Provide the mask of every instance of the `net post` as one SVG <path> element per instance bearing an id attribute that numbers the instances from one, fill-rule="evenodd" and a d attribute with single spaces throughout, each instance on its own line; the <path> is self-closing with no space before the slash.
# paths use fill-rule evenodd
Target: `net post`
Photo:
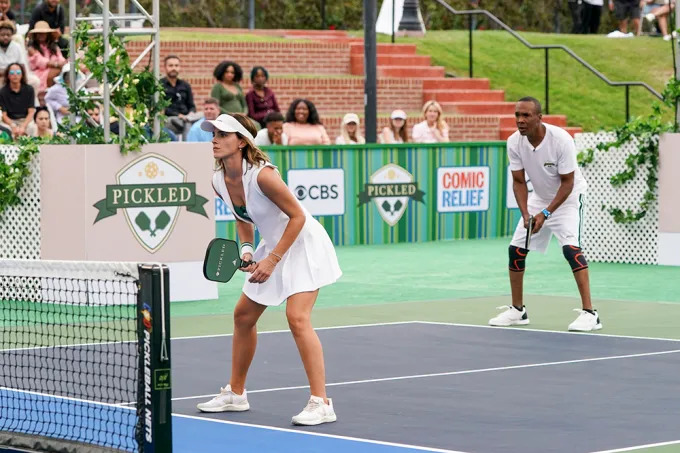
<path id="1" fill-rule="evenodd" d="M 142 451 L 147 453 L 172 451 L 171 384 L 169 294 L 169 271 L 167 266 L 144 264 L 139 266 L 140 289 L 138 295 L 138 311 L 137 315 L 139 360 L 138 422 L 136 435 Z"/>

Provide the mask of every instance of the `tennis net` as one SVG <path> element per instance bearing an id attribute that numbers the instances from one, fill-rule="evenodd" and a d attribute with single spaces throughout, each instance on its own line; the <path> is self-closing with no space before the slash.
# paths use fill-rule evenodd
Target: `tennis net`
<path id="1" fill-rule="evenodd" d="M 167 270 L 161 274 L 159 267 L 125 263 L 7 260 L 0 262 L 0 444 L 40 451 L 141 452 L 152 436 L 151 368 L 153 294 L 161 292 L 158 300 L 167 299 Z M 161 371 L 162 379 L 168 381 L 159 386 L 169 394 L 169 348 L 165 353 L 167 369 Z M 162 319 L 163 341 L 167 342 L 166 319 Z M 142 272 L 149 272 L 150 278 L 144 278 Z M 159 282 L 164 273 L 166 281 Z"/>

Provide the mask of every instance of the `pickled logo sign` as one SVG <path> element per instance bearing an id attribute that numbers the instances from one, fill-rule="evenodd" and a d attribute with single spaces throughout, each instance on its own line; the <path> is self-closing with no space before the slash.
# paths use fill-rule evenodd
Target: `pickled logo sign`
<path id="1" fill-rule="evenodd" d="M 418 189 L 418 186 L 413 175 L 403 168 L 394 164 L 388 164 L 373 173 L 369 179 L 369 183 L 365 185 L 365 190 L 359 193 L 359 206 L 373 200 L 383 220 L 391 226 L 395 226 L 405 212 L 409 199 L 424 203 L 423 198 L 426 193 Z"/>
<path id="2" fill-rule="evenodd" d="M 119 171 L 116 177 L 117 185 L 106 185 L 106 197 L 94 205 L 99 211 L 94 223 L 116 214 L 118 209 L 122 209 L 128 224 L 138 242 L 149 252 L 153 253 L 160 249 L 169 237 L 177 221 L 181 207 L 186 207 L 187 211 L 208 217 L 203 205 L 209 201 L 196 193 L 195 183 L 186 181 L 186 172 L 176 164 L 167 158 L 154 153 L 148 153 L 135 160 Z"/>

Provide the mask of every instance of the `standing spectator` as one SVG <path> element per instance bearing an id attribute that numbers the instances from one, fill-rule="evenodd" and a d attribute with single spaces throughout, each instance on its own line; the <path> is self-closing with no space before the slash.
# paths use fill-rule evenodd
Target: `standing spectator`
<path id="1" fill-rule="evenodd" d="M 222 61 L 215 69 L 213 74 L 217 82 L 212 88 L 210 96 L 218 100 L 221 113 L 246 113 L 247 108 L 243 91 L 239 83 L 242 79 L 243 73 L 241 67 L 236 63 L 229 61 Z"/>
<path id="2" fill-rule="evenodd" d="M 57 124 L 62 124 L 64 119 L 70 114 L 69 106 L 70 107 L 66 86 L 68 86 L 70 74 L 69 69 L 70 64 L 66 64 L 62 69 L 61 75 L 57 79 L 56 83 L 49 88 L 45 96 L 45 103 L 54 113 Z"/>
<path id="3" fill-rule="evenodd" d="M 6 85 L 0 91 L 0 107 L 2 110 L 2 120 L 11 130 L 13 139 L 27 134 L 27 130 L 33 118 L 35 110 L 35 94 L 33 88 L 26 83 L 26 76 L 24 68 L 20 63 L 12 63 L 6 68 L 5 75 Z"/>
<path id="4" fill-rule="evenodd" d="M 33 118 L 36 127 L 31 132 L 31 136 L 36 137 L 46 138 L 50 138 L 54 136 L 54 133 L 51 128 L 50 115 L 47 107 L 40 106 L 35 109 L 35 112 Z"/>
<path id="5" fill-rule="evenodd" d="M 379 143 L 386 144 L 395 144 L 408 142 L 408 137 L 406 125 L 407 114 L 402 110 L 394 110 L 390 116 L 390 126 L 384 127 L 378 137 Z"/>
<path id="6" fill-rule="evenodd" d="M 293 146 L 300 145 L 329 145 L 331 142 L 324 127 L 321 122 L 317 111 L 313 103 L 306 99 L 298 98 L 291 103 L 286 115 L 286 122 L 283 126 L 283 131 L 288 137 L 288 144 Z"/>
<path id="7" fill-rule="evenodd" d="M 203 117 L 201 118 L 192 125 L 186 139 L 187 142 L 211 142 L 213 138 L 213 133 L 205 131 L 201 128 L 201 124 L 206 120 L 210 121 L 214 120 L 219 116 L 220 112 L 218 101 L 213 98 L 207 98 L 204 102 L 203 113 Z"/>
<path id="8" fill-rule="evenodd" d="M 57 30 L 57 42 L 59 47 L 62 51 L 62 55 L 68 55 L 68 40 L 63 37 L 65 26 L 64 8 L 60 4 L 60 0 L 44 0 L 36 5 L 32 13 L 29 23 L 29 32 L 35 28 L 38 22 L 43 21 L 47 22 L 50 28 Z"/>
<path id="9" fill-rule="evenodd" d="M 26 59 L 21 45 L 14 41 L 12 38 L 16 32 L 16 28 L 12 22 L 8 20 L 0 21 L 0 71 L 4 73 L 5 70 L 10 63 L 18 62 L 26 66 Z"/>
<path id="10" fill-rule="evenodd" d="M 16 19 L 14 14 L 11 10 L 11 4 L 10 0 L 0 0 L 0 21 L 11 21 L 12 23 L 16 23 Z"/>
<path id="11" fill-rule="evenodd" d="M 439 103 L 433 100 L 425 102 L 423 109 L 423 115 L 426 120 L 413 126 L 412 135 L 413 141 L 417 143 L 436 143 L 449 141 L 449 130 L 448 126 L 442 117 L 443 112 Z"/>
<path id="12" fill-rule="evenodd" d="M 571 34 L 578 34 L 582 33 L 582 18 L 583 0 L 568 0 L 568 5 L 570 10 L 572 21 L 572 25 Z"/>
<path id="13" fill-rule="evenodd" d="M 275 96 L 272 90 L 266 86 L 269 76 L 267 70 L 261 66 L 256 66 L 252 69 L 250 77 L 253 87 L 246 95 L 246 100 L 248 108 L 248 116 L 258 122 L 263 128 L 265 125 L 265 117 L 271 112 L 281 112 Z"/>
<path id="14" fill-rule="evenodd" d="M 61 68 L 66 64 L 66 60 L 62 54 L 56 40 L 58 30 L 50 28 L 48 22 L 40 21 L 35 26 L 29 33 L 29 42 L 27 47 L 29 58 L 29 65 L 31 69 L 40 79 L 40 91 L 44 91 L 48 87 L 53 85 L 53 79 L 61 72 Z"/>
<path id="15" fill-rule="evenodd" d="M 288 145 L 288 136 L 283 132 L 284 116 L 279 112 L 271 112 L 264 118 L 265 128 L 261 129 L 257 134 L 254 141 L 255 145 L 259 146 L 280 145 Z"/>
<path id="16" fill-rule="evenodd" d="M 628 23 L 628 19 L 632 20 L 632 32 L 639 34 L 640 14 L 640 0 L 609 0 L 608 4 L 610 11 L 613 11 L 618 22 L 620 32 L 625 34 L 629 32 Z"/>
<path id="17" fill-rule="evenodd" d="M 166 97 L 171 103 L 165 110 L 166 120 L 166 127 L 171 130 L 176 134 L 181 134 L 185 141 L 188 133 L 191 128 L 193 123 L 199 119 L 196 114 L 196 109 L 190 84 L 183 80 L 178 78 L 180 67 L 180 58 L 174 55 L 168 55 L 164 61 L 166 76 L 160 80 L 164 88 Z"/>
<path id="18" fill-rule="evenodd" d="M 604 4 L 604 0 L 583 0 L 582 17 L 582 34 L 597 34 L 600 24 L 602 9 Z"/>
<path id="19" fill-rule="evenodd" d="M 360 134 L 359 127 L 360 121 L 358 115 L 353 113 L 349 113 L 344 116 L 341 128 L 341 134 L 336 138 L 335 143 L 339 145 L 352 144 L 365 144 L 365 138 Z"/>

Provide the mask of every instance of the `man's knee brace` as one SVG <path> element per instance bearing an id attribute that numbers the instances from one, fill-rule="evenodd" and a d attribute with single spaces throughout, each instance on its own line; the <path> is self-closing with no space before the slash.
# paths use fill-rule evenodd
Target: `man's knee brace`
<path id="1" fill-rule="evenodd" d="M 584 255 L 580 247 L 569 245 L 565 245 L 563 248 L 563 253 L 566 259 L 569 263 L 574 273 L 588 268 L 588 264 Z"/>
<path id="2" fill-rule="evenodd" d="M 509 247 L 509 270 L 515 272 L 523 272 L 525 269 L 525 260 L 529 250 L 511 245 Z"/>

